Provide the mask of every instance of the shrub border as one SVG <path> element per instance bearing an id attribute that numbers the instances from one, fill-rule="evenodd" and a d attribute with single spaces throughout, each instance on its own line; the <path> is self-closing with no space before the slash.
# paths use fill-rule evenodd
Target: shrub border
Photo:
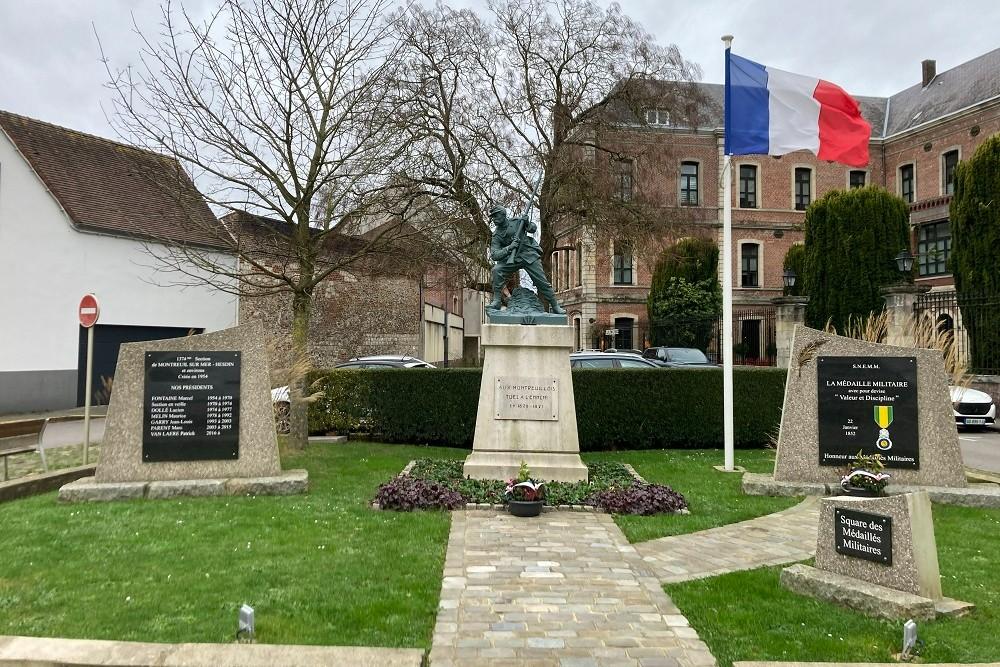
<path id="1" fill-rule="evenodd" d="M 546 505 L 541 510 L 546 513 L 562 511 L 579 512 L 587 512 L 603 514 L 609 514 L 604 509 L 587 505 L 566 505 L 550 506 Z M 507 510 L 506 504 L 491 503 L 466 503 L 464 507 L 449 511 L 494 510 Z M 634 468 L 630 463 L 619 463 L 638 484 L 650 484 Z M 397 478 L 409 474 L 416 464 L 416 460 L 412 460 L 394 477 Z M 373 501 L 369 506 L 373 509 L 379 511 L 396 511 L 394 510 L 383 510 L 379 503 Z M 673 512 L 665 512 L 661 514 L 690 514 L 690 510 L 684 509 Z"/>

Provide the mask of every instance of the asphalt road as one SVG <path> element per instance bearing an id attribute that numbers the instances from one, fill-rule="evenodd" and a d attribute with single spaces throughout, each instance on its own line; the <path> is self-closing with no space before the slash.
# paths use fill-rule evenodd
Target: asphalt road
<path id="1" fill-rule="evenodd" d="M 995 425 L 982 430 L 959 430 L 959 436 L 964 464 L 968 467 L 1000 473 L 1000 432 Z"/>

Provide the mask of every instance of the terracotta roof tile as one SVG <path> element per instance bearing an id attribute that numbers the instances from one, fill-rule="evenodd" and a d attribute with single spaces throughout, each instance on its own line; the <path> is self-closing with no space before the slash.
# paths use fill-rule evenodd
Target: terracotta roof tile
<path id="1" fill-rule="evenodd" d="M 225 246 L 225 232 L 192 182 L 176 160 L 153 152 L 0 110 L 0 126 L 68 214 L 74 224 L 85 229 L 113 234 L 221 248 Z"/>

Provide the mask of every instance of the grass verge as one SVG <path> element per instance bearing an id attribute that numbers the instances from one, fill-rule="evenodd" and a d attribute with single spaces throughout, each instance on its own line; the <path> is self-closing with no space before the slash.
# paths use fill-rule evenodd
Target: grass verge
<path id="1" fill-rule="evenodd" d="M 858 613 L 789 592 L 778 585 L 781 568 L 766 568 L 664 587 L 719 661 L 720 667 L 728 667 L 734 661 L 892 662 L 892 655 L 900 650 L 903 622 L 873 619 Z M 981 510 L 934 505 L 934 523 L 944 595 L 976 604 L 977 608 L 970 617 L 921 623 L 918 631 L 925 644 L 920 661 L 966 663 L 995 661 L 1000 654 L 1000 589 L 995 580 L 1000 567 L 996 536 L 1000 531 L 1000 510 Z"/>
<path id="2" fill-rule="evenodd" d="M 615 461 L 631 464 L 648 482 L 668 485 L 688 499 L 690 515 L 615 516 L 615 520 L 631 543 L 635 543 L 672 535 L 685 534 L 749 519 L 782 510 L 799 502 L 801 498 L 780 498 L 743 495 L 741 489 L 742 474 L 717 472 L 712 466 L 722 464 L 722 450 L 649 450 L 606 452 L 584 454 L 586 461 Z M 736 463 L 753 472 L 771 472 L 773 468 L 774 450 L 736 450 Z"/>
<path id="3" fill-rule="evenodd" d="M 420 456 L 452 456 L 455 450 L 353 443 L 343 446 L 310 448 L 306 453 L 283 456 L 283 467 L 309 469 L 310 494 L 290 497 L 235 497 L 61 505 L 51 493 L 3 505 L 0 538 L 0 634 L 170 642 L 226 642 L 234 638 L 238 605 L 246 602 L 256 609 L 258 641 L 268 643 L 428 647 L 435 618 L 450 520 L 443 512 L 396 513 L 372 511 L 368 505 L 378 484 Z"/>

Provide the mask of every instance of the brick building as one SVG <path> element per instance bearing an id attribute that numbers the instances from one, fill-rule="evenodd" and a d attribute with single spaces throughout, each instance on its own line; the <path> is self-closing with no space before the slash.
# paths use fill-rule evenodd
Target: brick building
<path id="1" fill-rule="evenodd" d="M 438 364 L 445 359 L 445 344 L 449 351 L 447 357 L 452 363 L 462 359 L 464 350 L 472 349 L 478 354 L 478 329 L 472 326 L 467 332 L 463 315 L 466 299 L 456 275 L 440 267 L 409 266 L 400 258 L 367 257 L 333 273 L 319 284 L 314 291 L 309 337 L 310 361 L 315 368 L 327 368 L 353 357 L 377 354 L 407 354 Z M 262 320 L 280 356 L 287 356 L 290 349 L 293 312 L 291 295 L 287 290 L 266 294 L 242 294 L 239 301 L 240 318 L 257 317 Z M 234 213 L 224 217 L 223 221 L 239 238 L 244 249 L 251 243 L 263 249 L 256 257 L 280 271 L 284 258 L 272 249 L 283 245 L 275 236 L 289 235 L 287 224 L 275 220 Z M 355 252 L 366 244 L 361 238 L 331 233 L 325 251 L 331 255 Z"/>
<path id="2" fill-rule="evenodd" d="M 802 225 L 807 205 L 831 190 L 877 183 L 911 202 L 912 252 L 917 256 L 918 282 L 945 291 L 954 283 L 945 266 L 950 248 L 948 214 L 954 165 L 1000 128 L 1000 48 L 939 74 L 933 61 L 922 62 L 920 82 L 887 98 L 855 96 L 872 128 L 869 163 L 864 170 L 824 161 L 803 150 L 780 157 L 742 156 L 733 157 L 733 257 L 734 340 L 743 348 L 738 356 L 746 363 L 760 363 L 774 355 L 773 298 L 782 296 L 782 262 L 791 245 L 803 242 Z M 625 201 L 643 200 L 662 229 L 655 242 L 636 245 L 609 232 L 597 216 L 565 218 L 556 224 L 557 244 L 552 260 L 554 286 L 577 331 L 577 347 L 644 347 L 650 334 L 645 303 L 655 262 L 661 248 L 683 237 L 699 235 L 722 241 L 723 85 L 696 84 L 704 99 L 696 128 L 673 122 L 669 109 L 647 109 L 642 118 L 623 107 L 610 110 L 611 122 L 593 130 L 593 139 L 608 150 L 583 152 L 597 176 L 595 186 L 610 198 Z"/>

